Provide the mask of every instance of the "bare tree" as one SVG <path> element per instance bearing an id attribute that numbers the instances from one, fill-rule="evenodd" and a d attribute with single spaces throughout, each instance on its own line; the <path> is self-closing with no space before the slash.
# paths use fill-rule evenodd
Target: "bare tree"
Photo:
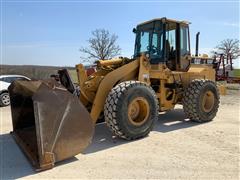
<path id="1" fill-rule="evenodd" d="M 114 34 L 110 34 L 108 30 L 102 29 L 96 29 L 96 30 L 92 32 L 92 38 L 90 38 L 86 41 L 89 43 L 89 47 L 81 47 L 79 51 L 87 55 L 87 57 L 80 57 L 86 62 L 90 62 L 98 60 L 105 60 L 110 59 L 118 55 L 120 55 L 120 50 L 121 50 L 119 46 L 116 42 L 118 37 Z"/>
<path id="2" fill-rule="evenodd" d="M 232 59 L 235 59 L 239 57 L 240 55 L 239 44 L 239 40 L 237 39 L 226 39 L 222 41 L 221 41 L 219 45 L 216 48 L 217 53 L 221 54 L 225 54 L 223 55 L 227 56 L 231 55 Z"/>

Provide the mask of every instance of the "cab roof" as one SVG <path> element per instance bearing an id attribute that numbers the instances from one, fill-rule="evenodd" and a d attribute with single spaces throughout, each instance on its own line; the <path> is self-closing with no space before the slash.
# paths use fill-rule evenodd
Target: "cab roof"
<path id="1" fill-rule="evenodd" d="M 182 20 L 184 21 L 173 20 L 175 19 L 169 19 L 165 17 L 161 17 L 163 18 L 156 18 L 146 21 L 143 22 L 137 25 L 137 26 L 146 24 L 156 21 L 163 21 L 168 22 L 179 23 L 186 24 L 190 24 L 190 22 L 186 21 Z"/>

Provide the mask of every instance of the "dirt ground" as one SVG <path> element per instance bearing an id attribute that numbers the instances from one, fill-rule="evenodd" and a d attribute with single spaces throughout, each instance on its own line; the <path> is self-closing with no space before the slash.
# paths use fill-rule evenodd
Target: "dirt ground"
<path id="1" fill-rule="evenodd" d="M 149 178 L 162 179 L 239 179 L 239 128 L 240 90 L 229 90 L 227 95 L 221 97 L 221 103 L 219 111 L 216 118 L 212 122 L 201 124 L 188 121 L 179 105 L 175 110 L 160 114 L 158 122 L 156 122 L 155 127 L 148 137 L 135 141 L 130 142 L 119 139 L 113 139 L 111 134 L 104 123 L 97 125 L 93 142 L 84 152 L 70 159 L 56 164 L 55 168 L 38 173 L 34 171 L 28 161 L 18 147 L 9 133 L 12 129 L 10 107 L 0 108 L 1 117 L 0 132 L 1 164 L 0 179 L 14 179 L 18 178 L 41 179 L 58 179 L 62 178 L 67 179 L 71 178 L 104 179 L 108 178 L 113 179 L 145 179 Z"/>

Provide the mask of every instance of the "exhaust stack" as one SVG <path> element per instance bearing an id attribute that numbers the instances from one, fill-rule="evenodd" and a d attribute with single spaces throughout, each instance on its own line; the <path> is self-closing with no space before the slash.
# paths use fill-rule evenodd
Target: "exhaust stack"
<path id="1" fill-rule="evenodd" d="M 196 48 L 195 55 L 197 58 L 199 51 L 199 37 L 200 33 L 199 31 L 196 35 Z"/>

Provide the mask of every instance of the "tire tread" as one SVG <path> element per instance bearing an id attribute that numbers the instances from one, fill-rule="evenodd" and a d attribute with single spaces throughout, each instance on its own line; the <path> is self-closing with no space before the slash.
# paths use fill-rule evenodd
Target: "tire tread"
<path id="1" fill-rule="evenodd" d="M 124 139 L 131 140 L 140 138 L 145 136 L 151 131 L 152 127 L 146 132 L 140 136 L 136 137 L 132 137 L 129 135 L 123 132 L 123 131 L 120 127 L 118 122 L 117 121 L 116 116 L 117 110 L 118 112 L 117 105 L 118 101 L 122 101 L 122 97 L 123 97 L 126 92 L 127 94 L 128 89 L 129 89 L 135 86 L 144 86 L 148 87 L 151 93 L 154 98 L 155 102 L 157 105 L 156 113 L 158 113 L 158 103 L 156 95 L 153 89 L 146 84 L 139 81 L 125 81 L 115 86 L 110 92 L 106 100 L 104 108 L 104 112 L 105 120 L 107 125 L 113 133 L 120 137 Z"/>
<path id="2" fill-rule="evenodd" d="M 203 120 L 201 114 L 197 111 L 198 107 L 198 101 L 197 101 L 199 94 L 200 96 L 201 90 L 202 88 L 207 85 L 212 85 L 216 88 L 217 96 L 216 94 L 217 100 L 217 102 L 215 108 L 218 109 L 219 105 L 219 92 L 215 82 L 211 81 L 212 80 L 198 79 L 194 79 L 190 84 L 185 90 L 183 94 L 183 99 L 182 104 L 183 102 L 183 108 L 185 113 L 190 120 L 198 122 L 205 122 L 207 121 Z M 214 117 L 216 116 L 217 110 L 214 113 Z"/>

